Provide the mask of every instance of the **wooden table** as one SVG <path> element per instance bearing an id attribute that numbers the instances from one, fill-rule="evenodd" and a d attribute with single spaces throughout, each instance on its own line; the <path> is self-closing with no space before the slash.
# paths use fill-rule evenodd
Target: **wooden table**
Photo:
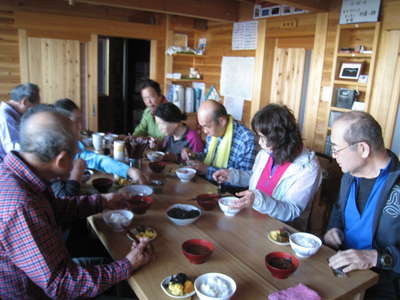
<path id="1" fill-rule="evenodd" d="M 225 217 L 218 207 L 211 211 L 203 211 L 203 215 L 196 223 L 182 227 L 172 224 L 165 215 L 165 210 L 174 203 L 188 203 L 197 205 L 196 201 L 190 199 L 201 193 L 215 193 L 217 187 L 196 176 L 195 182 L 182 183 L 175 176 L 165 175 L 163 178 L 164 184 L 162 193 L 155 195 L 155 202 L 145 215 L 135 215 L 132 226 L 139 224 L 152 226 L 157 230 L 158 236 L 153 242 L 157 259 L 136 272 L 128 281 L 140 300 L 169 299 L 160 288 L 160 284 L 163 278 L 172 274 L 183 272 L 193 278 L 208 272 L 220 272 L 232 277 L 236 282 L 238 287 L 233 299 L 247 300 L 266 299 L 270 293 L 302 283 L 317 291 L 323 299 L 360 299 L 364 291 L 377 282 L 378 275 L 371 271 L 359 271 L 351 272 L 347 278 L 338 278 L 334 276 L 327 264 L 327 258 L 334 254 L 333 250 L 323 246 L 315 256 L 301 261 L 298 269 L 288 278 L 284 280 L 274 278 L 266 268 L 264 262 L 264 258 L 267 253 L 274 251 L 283 251 L 294 253 L 289 246 L 278 246 L 267 239 L 267 232 L 281 227 L 285 224 L 251 209 L 242 210 L 236 217 Z M 129 250 L 131 243 L 124 234 L 114 232 L 102 221 L 101 214 L 88 217 L 90 225 L 114 259 L 119 259 L 125 256 Z M 214 243 L 216 249 L 206 263 L 198 265 L 191 264 L 182 253 L 181 246 L 184 241 L 193 238 L 201 238 L 206 239 Z M 165 173 L 170 170 L 172 166 L 167 166 Z"/>

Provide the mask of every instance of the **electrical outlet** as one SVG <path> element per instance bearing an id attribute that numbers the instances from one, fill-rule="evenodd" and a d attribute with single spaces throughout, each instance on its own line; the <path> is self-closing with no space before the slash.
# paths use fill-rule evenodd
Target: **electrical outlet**
<path id="1" fill-rule="evenodd" d="M 292 19 L 290 20 L 286 20 L 281 22 L 280 25 L 280 29 L 290 29 L 295 28 L 297 27 L 297 23 L 296 19 Z"/>

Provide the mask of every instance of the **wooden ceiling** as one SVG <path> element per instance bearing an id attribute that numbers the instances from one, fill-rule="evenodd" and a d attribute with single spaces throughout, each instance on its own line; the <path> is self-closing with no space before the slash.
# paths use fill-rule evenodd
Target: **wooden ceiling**
<path id="1" fill-rule="evenodd" d="M 273 4 L 282 4 L 315 12 L 327 11 L 330 1 L 324 0 L 270 0 L 266 1 L 258 0 L 0 0 L 0 10 L 12 10 L 33 11 L 55 13 L 77 15 L 83 15 L 100 18 L 115 18 L 131 20 L 137 20 L 142 18 L 144 23 L 152 23 L 158 14 L 168 14 L 184 16 L 220 22 L 238 22 L 240 7 L 245 5 L 250 7 L 256 3 Z"/>
<path id="2" fill-rule="evenodd" d="M 217 21 L 233 22 L 238 20 L 239 2 L 255 3 L 255 0 L 150 0 L 67 0 L 71 3 L 76 3 L 77 2 L 103 6 L 114 7 L 154 12 L 194 17 Z M 328 11 L 329 1 L 323 0 L 268 0 L 269 3 L 286 5 L 315 12 Z"/>

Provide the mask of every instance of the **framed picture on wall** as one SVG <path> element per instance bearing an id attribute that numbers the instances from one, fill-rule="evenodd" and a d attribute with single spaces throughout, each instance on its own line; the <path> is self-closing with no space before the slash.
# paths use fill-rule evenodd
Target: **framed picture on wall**
<path id="1" fill-rule="evenodd" d="M 359 77 L 361 73 L 363 67 L 363 63 L 359 62 L 342 62 L 339 73 L 338 77 L 341 79 L 354 80 L 358 80 Z"/>

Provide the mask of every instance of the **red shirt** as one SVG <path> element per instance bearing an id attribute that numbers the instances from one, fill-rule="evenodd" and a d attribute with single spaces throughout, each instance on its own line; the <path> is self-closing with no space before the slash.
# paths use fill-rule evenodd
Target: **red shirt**
<path id="1" fill-rule="evenodd" d="M 0 166 L 0 299 L 71 299 L 79 297 L 94 297 L 119 281 L 129 278 L 134 269 L 126 258 L 107 265 L 95 265 L 84 268 L 72 261 L 65 246 L 59 226 L 66 218 L 87 216 L 101 210 L 101 196 L 85 196 L 55 199 L 47 184 L 38 177 L 21 159 L 15 152 L 11 152 L 4 159 Z"/>

